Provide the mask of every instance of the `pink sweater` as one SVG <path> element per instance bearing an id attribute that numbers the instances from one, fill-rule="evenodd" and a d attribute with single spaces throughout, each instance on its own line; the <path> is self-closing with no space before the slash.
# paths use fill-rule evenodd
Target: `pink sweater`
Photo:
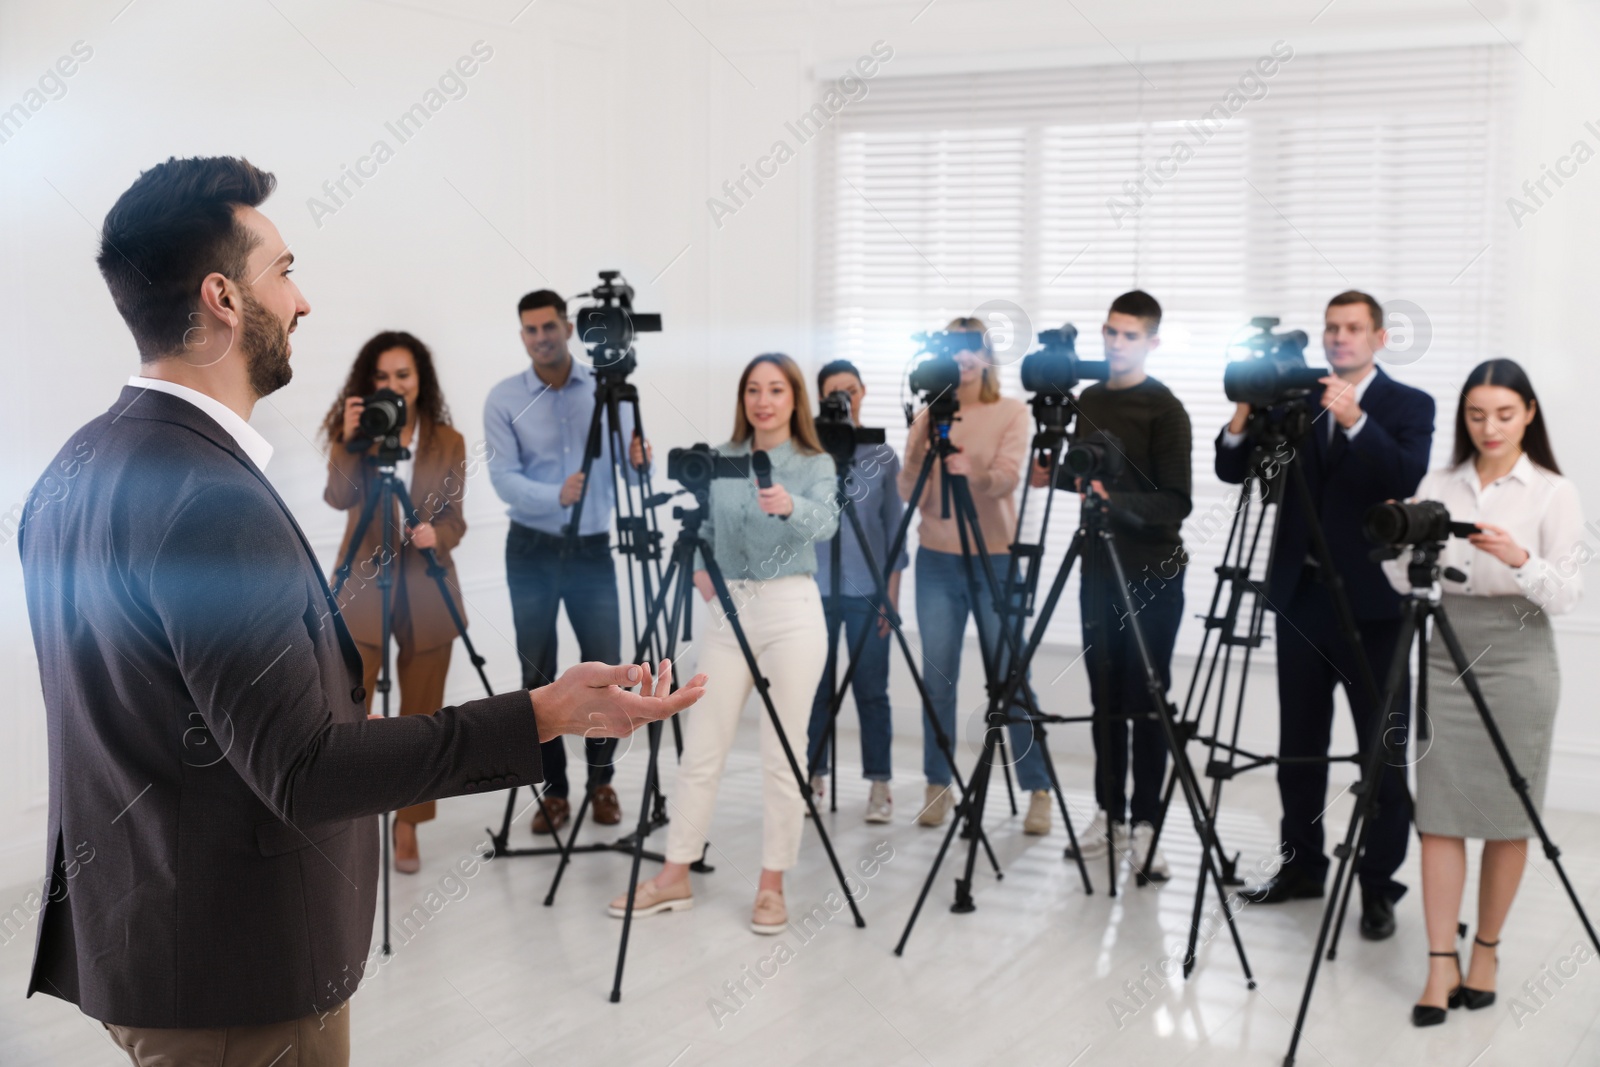
<path id="1" fill-rule="evenodd" d="M 1015 494 L 1026 462 L 1031 438 L 1029 409 L 1023 401 L 1013 398 L 1002 398 L 995 402 L 963 404 L 951 429 L 951 439 L 973 463 L 968 480 L 987 550 L 996 554 L 1006 552 L 1014 539 L 1017 520 Z M 940 468 L 936 461 L 921 499 L 919 541 L 924 548 L 958 554 L 961 548 L 954 510 L 948 520 L 940 516 Z M 910 427 L 904 465 L 899 473 L 898 486 L 903 499 L 909 500 L 928 447 L 928 428 L 925 409 Z"/>

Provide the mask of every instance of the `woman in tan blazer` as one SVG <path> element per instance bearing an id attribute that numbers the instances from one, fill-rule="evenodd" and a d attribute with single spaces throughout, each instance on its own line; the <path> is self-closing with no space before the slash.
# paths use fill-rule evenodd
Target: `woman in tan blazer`
<path id="1" fill-rule="evenodd" d="M 391 627 L 399 653 L 394 664 L 400 686 L 400 715 L 431 714 L 441 706 L 456 629 L 421 551 L 431 547 L 447 571 L 446 583 L 464 621 L 465 612 L 451 555 L 467 529 L 462 507 L 467 472 L 464 439 L 453 427 L 428 348 L 410 333 L 385 330 L 362 346 L 340 395 L 322 426 L 330 447 L 326 502 L 349 514 L 338 557 L 344 560 L 364 504 L 376 481 L 376 470 L 369 461 L 377 446 L 352 454 L 344 444 L 356 436 L 363 398 L 378 389 L 390 389 L 404 397 L 408 416 L 399 440 L 413 457 L 397 464 L 397 475 L 410 493 L 414 512 L 403 517 L 406 525 L 394 535 L 399 552 L 392 572 Z M 362 653 L 369 712 L 380 667 L 382 593 L 378 583 L 382 550 L 382 526 L 375 515 L 365 532 L 340 597 L 340 610 Z M 402 873 L 415 873 L 420 867 L 415 824 L 434 819 L 435 807 L 431 801 L 401 809 L 394 824 L 395 866 Z"/>

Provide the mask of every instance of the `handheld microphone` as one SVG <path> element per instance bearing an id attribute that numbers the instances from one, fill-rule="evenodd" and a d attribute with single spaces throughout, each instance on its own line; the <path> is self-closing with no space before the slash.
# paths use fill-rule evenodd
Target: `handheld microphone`
<path id="1" fill-rule="evenodd" d="M 772 465 L 770 457 L 765 450 L 755 450 L 751 456 L 751 471 L 757 477 L 758 486 L 762 489 L 769 489 L 773 486 L 772 475 Z M 789 516 L 776 516 L 786 521 Z"/>

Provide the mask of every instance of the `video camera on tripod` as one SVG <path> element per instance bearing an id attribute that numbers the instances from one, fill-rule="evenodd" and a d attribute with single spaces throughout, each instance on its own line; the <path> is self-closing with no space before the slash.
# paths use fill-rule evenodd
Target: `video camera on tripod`
<path id="1" fill-rule="evenodd" d="M 1228 364 L 1224 371 L 1224 389 L 1229 400 L 1259 409 L 1269 408 L 1287 401 L 1306 397 L 1320 385 L 1320 380 L 1333 372 L 1328 367 L 1307 367 L 1304 351 L 1308 343 L 1308 335 L 1300 329 L 1277 334 L 1272 331 L 1281 321 L 1275 317 L 1256 317 L 1249 324 L 1258 332 L 1233 346 L 1245 350 L 1249 355 Z"/>
<path id="2" fill-rule="evenodd" d="M 636 354 L 632 346 L 637 332 L 661 332 L 661 314 L 634 312 L 632 305 L 634 290 L 616 269 L 599 271 L 602 284 L 579 296 L 598 301 L 596 305 L 578 308 L 574 319 L 580 342 L 587 348 L 595 372 L 624 379 L 636 369 Z"/>
<path id="3" fill-rule="evenodd" d="M 915 333 L 911 338 L 919 345 L 920 353 L 929 357 L 916 365 L 909 374 L 908 383 L 912 392 L 921 394 L 935 423 L 948 424 L 960 406 L 956 394 L 960 384 L 961 369 L 956 357 L 962 352 L 981 351 L 985 348 L 985 333 L 974 330 L 944 330 Z M 908 426 L 912 420 L 911 405 L 906 405 Z"/>
<path id="4" fill-rule="evenodd" d="M 885 431 L 881 428 L 858 427 L 853 423 L 850 393 L 837 389 L 821 399 L 819 413 L 813 422 L 823 448 L 840 464 L 852 461 L 858 444 L 886 444 Z"/>

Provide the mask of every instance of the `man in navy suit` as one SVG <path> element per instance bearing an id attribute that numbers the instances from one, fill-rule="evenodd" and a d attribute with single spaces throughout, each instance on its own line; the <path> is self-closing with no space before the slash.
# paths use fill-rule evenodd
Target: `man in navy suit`
<path id="1" fill-rule="evenodd" d="M 1325 310 L 1324 349 L 1334 374 L 1323 379 L 1311 432 L 1295 446 L 1337 575 L 1342 577 L 1368 664 L 1380 690 L 1389 671 L 1399 631 L 1400 599 L 1385 579 L 1361 530 L 1364 514 L 1374 503 L 1411 496 L 1428 466 L 1434 423 L 1434 400 L 1425 392 L 1396 382 L 1374 364 L 1386 341 L 1381 305 L 1369 294 L 1349 290 L 1334 297 Z M 1313 553 L 1307 518 L 1294 485 L 1285 485 L 1274 557 L 1269 563 L 1268 594 L 1276 625 L 1281 760 L 1319 759 L 1328 756 L 1336 685 L 1344 685 L 1363 752 L 1374 737 L 1378 709 L 1362 680 L 1356 656 L 1339 624 L 1321 565 Z M 1392 878 L 1405 856 L 1411 815 L 1403 768 L 1409 703 L 1403 688 L 1385 731 L 1396 748 L 1392 767 L 1380 776 L 1378 813 L 1368 829 L 1359 868 L 1362 902 L 1361 934 L 1371 941 L 1387 938 L 1394 932 L 1394 904 L 1407 888 Z M 1282 806 L 1281 837 L 1286 859 L 1276 876 L 1242 894 L 1254 904 L 1322 896 L 1328 867 L 1323 830 L 1328 772 L 1326 762 L 1283 762 L 1276 772 Z M 1244 433 L 1251 406 L 1243 403 L 1217 439 L 1215 468 L 1220 480 L 1243 483 L 1252 453 Z"/>

